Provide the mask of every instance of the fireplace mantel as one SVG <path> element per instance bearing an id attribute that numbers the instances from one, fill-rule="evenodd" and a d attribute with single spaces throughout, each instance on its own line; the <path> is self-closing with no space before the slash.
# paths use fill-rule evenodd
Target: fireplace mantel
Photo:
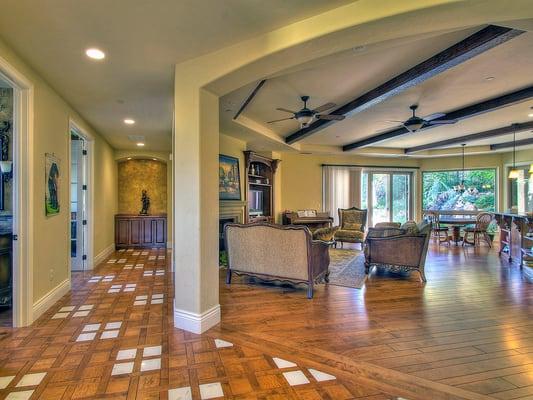
<path id="1" fill-rule="evenodd" d="M 243 224 L 245 220 L 246 203 L 245 201 L 229 200 L 219 200 L 219 219 L 231 218 L 235 218 L 238 223 Z"/>

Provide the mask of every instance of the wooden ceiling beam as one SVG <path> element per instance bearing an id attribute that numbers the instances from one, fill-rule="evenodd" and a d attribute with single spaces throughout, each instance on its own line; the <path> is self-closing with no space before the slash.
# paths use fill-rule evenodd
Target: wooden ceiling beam
<path id="1" fill-rule="evenodd" d="M 526 130 L 533 129 L 533 121 L 527 121 L 529 122 L 519 123 L 490 130 L 479 132 L 458 137 L 421 145 L 404 149 L 405 154 L 409 154 L 425 150 L 438 148 L 477 140 L 481 140 L 501 136 L 507 134 L 512 133 L 516 130 L 517 132 Z"/>
<path id="2" fill-rule="evenodd" d="M 523 33 L 523 31 L 494 25 L 489 25 L 461 41 L 386 82 L 331 112 L 333 114 L 350 116 L 365 110 L 429 79 L 484 52 L 497 46 Z M 286 137 L 286 143 L 291 144 L 303 139 L 328 126 L 335 121 L 324 120 L 318 119 L 307 127 L 300 129 Z"/>
<path id="3" fill-rule="evenodd" d="M 239 116 L 245 109 L 250 103 L 265 83 L 267 79 L 263 79 L 258 83 L 250 94 L 245 100 L 239 109 L 236 113 L 233 118 L 233 120 L 236 120 Z"/>
<path id="4" fill-rule="evenodd" d="M 533 85 L 526 88 L 478 103 L 447 113 L 443 116 L 433 121 L 455 119 L 459 121 L 515 104 L 533 98 Z M 343 146 L 343 151 L 349 151 L 357 148 L 364 147 L 377 143 L 399 137 L 410 132 L 404 127 L 400 127 L 389 131 L 385 132 Z M 437 127 L 438 125 L 428 126 L 417 131 L 417 133 Z"/>
<path id="5" fill-rule="evenodd" d="M 490 149 L 492 150 L 496 150 L 508 148 L 512 148 L 514 143 L 511 141 L 509 142 L 507 142 L 490 145 Z M 533 144 L 533 138 L 527 138 L 529 139 L 525 139 L 516 141 L 516 147 L 524 146 Z"/>

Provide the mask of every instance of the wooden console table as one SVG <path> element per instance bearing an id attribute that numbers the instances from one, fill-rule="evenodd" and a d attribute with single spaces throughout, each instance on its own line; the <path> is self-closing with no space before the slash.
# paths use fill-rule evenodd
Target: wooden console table
<path id="1" fill-rule="evenodd" d="M 166 214 L 151 215 L 117 214 L 115 217 L 115 245 L 116 249 L 127 248 L 162 248 L 166 247 L 167 237 L 167 223 Z"/>

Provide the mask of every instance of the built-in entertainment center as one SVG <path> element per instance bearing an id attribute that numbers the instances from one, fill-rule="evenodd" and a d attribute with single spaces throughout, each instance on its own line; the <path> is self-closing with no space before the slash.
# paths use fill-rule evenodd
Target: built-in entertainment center
<path id="1" fill-rule="evenodd" d="M 245 151 L 246 178 L 247 197 L 246 216 L 249 223 L 264 221 L 267 222 L 274 222 L 275 218 L 274 205 L 274 182 L 276 169 L 280 160 L 269 158 L 251 151 Z"/>

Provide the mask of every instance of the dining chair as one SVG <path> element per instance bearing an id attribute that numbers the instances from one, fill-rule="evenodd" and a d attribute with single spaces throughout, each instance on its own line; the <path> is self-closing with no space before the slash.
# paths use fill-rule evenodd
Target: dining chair
<path id="1" fill-rule="evenodd" d="M 482 212 L 477 215 L 475 225 L 472 227 L 466 227 L 464 230 L 463 247 L 465 244 L 470 244 L 476 246 L 480 246 L 480 238 L 483 238 L 490 248 L 492 247 L 492 243 L 490 238 L 487 232 L 487 229 L 494 217 L 493 214 L 486 212 Z M 469 241 L 471 237 L 473 240 Z"/>
<path id="2" fill-rule="evenodd" d="M 423 214 L 423 218 L 428 221 L 432 223 L 432 232 L 434 240 L 438 241 L 439 245 L 442 243 L 448 243 L 450 246 L 450 240 L 449 231 L 448 227 L 440 225 L 440 218 L 438 212 L 433 212 L 429 211 Z"/>

